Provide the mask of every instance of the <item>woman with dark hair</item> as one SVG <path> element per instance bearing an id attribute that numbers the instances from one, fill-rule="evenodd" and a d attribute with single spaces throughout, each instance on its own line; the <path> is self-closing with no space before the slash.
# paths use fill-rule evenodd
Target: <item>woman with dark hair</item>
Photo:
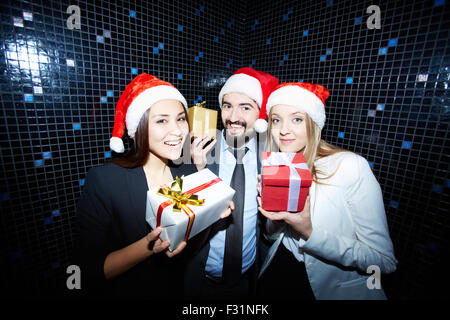
<path id="1" fill-rule="evenodd" d="M 91 294 L 146 298 L 176 297 L 181 291 L 183 261 L 179 254 L 187 244 L 183 241 L 172 253 L 168 249 L 170 242 L 159 239 L 161 228 L 151 230 L 145 219 L 147 190 L 166 184 L 170 184 L 176 177 L 196 172 L 195 166 L 187 164 L 174 165 L 172 161 L 180 157 L 184 143 L 189 132 L 186 109 L 188 102 L 174 86 L 155 77 L 144 73 L 138 76 L 128 85 L 118 101 L 112 138 L 110 142 L 111 149 L 119 153 L 124 152 L 122 138 L 126 126 L 128 134 L 135 141 L 129 151 L 122 157 L 117 158 L 104 165 L 90 169 L 87 175 L 84 189 L 78 205 L 77 217 L 78 237 L 76 243 L 76 253 L 81 270 L 82 288 Z M 223 218 L 231 213 L 231 208 L 222 214 Z"/>

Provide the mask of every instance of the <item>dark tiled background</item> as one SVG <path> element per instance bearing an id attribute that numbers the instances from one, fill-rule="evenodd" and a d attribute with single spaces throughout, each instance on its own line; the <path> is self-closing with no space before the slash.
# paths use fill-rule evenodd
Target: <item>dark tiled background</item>
<path id="1" fill-rule="evenodd" d="M 87 170 L 112 156 L 108 146 L 114 118 L 115 104 L 126 85 L 139 73 L 148 72 L 172 83 L 185 95 L 190 105 L 203 100 L 212 108 L 217 108 L 217 95 L 226 78 L 239 67 L 250 66 L 273 74 L 283 81 L 303 81 L 320 83 L 330 88 L 331 96 L 327 101 L 327 122 L 323 134 L 325 140 L 358 153 L 367 158 L 382 187 L 389 226 L 399 264 L 396 273 L 381 276 L 388 296 L 394 299 L 439 298 L 450 296 L 445 290 L 446 271 L 443 259 L 448 256 L 449 214 L 449 84 L 450 80 L 449 9 L 448 0 L 390 2 L 364 1 L 230 1 L 172 1 L 141 2 L 75 1 L 1 1 L 0 88 L 1 92 L 0 127 L 1 164 L 0 189 L 1 214 L 0 253 L 2 290 L 19 296 L 65 295 L 66 267 L 71 264 L 73 220 Z M 373 4 L 379 5 L 381 12 L 381 29 L 368 29 L 366 8 Z M 70 4 L 81 8 L 81 29 L 70 30 L 66 24 Z"/>

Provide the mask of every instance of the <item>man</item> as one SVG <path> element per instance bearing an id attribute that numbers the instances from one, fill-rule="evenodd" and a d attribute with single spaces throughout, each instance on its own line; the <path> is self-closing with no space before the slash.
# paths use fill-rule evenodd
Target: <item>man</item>
<path id="1" fill-rule="evenodd" d="M 258 134 L 266 131 L 267 127 L 265 106 L 269 95 L 278 84 L 278 79 L 269 74 L 246 67 L 238 70 L 228 79 L 219 94 L 219 101 L 224 129 L 208 147 L 202 149 L 212 137 L 197 138 L 192 143 L 191 154 L 199 170 L 206 167 L 237 191 L 233 199 L 234 209 L 230 218 L 216 223 L 202 234 L 204 244 L 188 263 L 185 275 L 185 296 L 191 298 L 217 299 L 224 298 L 247 298 L 255 291 L 258 268 L 258 255 L 259 227 L 257 196 L 257 176 L 260 171 L 260 153 L 264 149 L 266 135 Z M 205 153 L 212 149 L 215 143 L 216 147 L 207 159 Z"/>

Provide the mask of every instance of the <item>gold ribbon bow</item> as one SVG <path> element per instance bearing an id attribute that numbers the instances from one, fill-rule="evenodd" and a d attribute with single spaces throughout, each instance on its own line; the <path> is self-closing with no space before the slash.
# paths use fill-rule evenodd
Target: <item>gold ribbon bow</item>
<path id="1" fill-rule="evenodd" d="M 183 179 L 177 176 L 174 182 L 172 183 L 171 188 L 163 187 L 165 188 L 160 188 L 156 193 L 163 196 L 173 200 L 173 212 L 180 212 L 183 205 L 194 205 L 199 206 L 204 203 L 205 199 L 198 199 L 198 195 L 186 193 L 182 193 L 182 189 Z"/>

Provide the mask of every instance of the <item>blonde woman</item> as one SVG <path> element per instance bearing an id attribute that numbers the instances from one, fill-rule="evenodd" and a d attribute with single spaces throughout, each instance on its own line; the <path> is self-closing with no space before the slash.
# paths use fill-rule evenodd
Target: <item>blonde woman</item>
<path id="1" fill-rule="evenodd" d="M 266 217 L 266 233 L 275 240 L 260 272 L 259 292 L 266 297 L 271 294 L 277 298 L 306 299 L 387 299 L 380 283 L 378 273 L 390 273 L 395 271 L 397 263 L 389 234 L 381 190 L 379 184 L 374 176 L 366 159 L 356 154 L 329 144 L 321 139 L 321 132 L 325 122 L 325 102 L 330 92 L 323 86 L 309 83 L 282 83 L 270 95 L 267 105 L 269 127 L 267 151 L 302 152 L 312 173 L 313 181 L 303 212 L 269 212 L 261 209 L 261 199 L 257 198 L 260 205 L 259 211 Z M 371 276 L 374 269 L 376 274 Z"/>

